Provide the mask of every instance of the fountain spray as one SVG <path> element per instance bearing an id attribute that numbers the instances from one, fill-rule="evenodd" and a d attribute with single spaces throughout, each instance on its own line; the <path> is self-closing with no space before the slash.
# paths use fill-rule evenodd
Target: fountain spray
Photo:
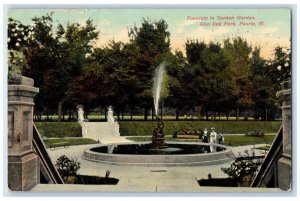
<path id="1" fill-rule="evenodd" d="M 163 76 L 165 72 L 165 64 L 163 63 L 161 63 L 157 68 L 155 71 L 154 80 L 153 91 L 153 95 L 155 111 L 155 115 L 158 116 L 159 103 L 160 99 L 162 86 Z"/>

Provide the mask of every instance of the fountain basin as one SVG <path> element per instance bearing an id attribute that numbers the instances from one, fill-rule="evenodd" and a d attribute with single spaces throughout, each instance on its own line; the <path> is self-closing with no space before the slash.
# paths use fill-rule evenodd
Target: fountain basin
<path id="1" fill-rule="evenodd" d="M 122 144 L 118 143 L 106 145 L 100 145 L 90 148 L 84 150 L 83 157 L 84 159 L 96 162 L 120 165 L 156 166 L 206 166 L 227 163 L 233 160 L 234 155 L 229 147 L 217 144 L 213 144 L 196 142 L 167 142 L 168 147 L 160 149 L 152 148 L 149 142 L 135 142 L 131 143 Z M 214 152 L 207 152 L 204 150 L 209 150 L 209 146 L 214 146 L 220 151 Z"/>

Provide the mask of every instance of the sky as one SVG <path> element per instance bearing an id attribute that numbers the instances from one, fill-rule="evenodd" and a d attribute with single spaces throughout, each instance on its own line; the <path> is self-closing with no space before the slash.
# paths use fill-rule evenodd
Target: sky
<path id="1" fill-rule="evenodd" d="M 128 42 L 128 28 L 135 26 L 140 26 L 143 19 L 158 20 L 162 19 L 166 21 L 168 25 L 168 30 L 171 34 L 171 47 L 173 52 L 177 49 L 185 52 L 185 42 L 189 39 L 198 39 L 207 42 L 213 41 L 222 43 L 225 38 L 232 38 L 240 36 L 247 40 L 253 47 L 258 46 L 261 48 L 261 55 L 267 59 L 273 57 L 275 47 L 280 46 L 290 48 L 291 24 L 291 14 L 289 9 L 216 9 L 181 9 L 177 8 L 169 9 L 142 8 L 128 9 L 39 9 L 8 9 L 8 16 L 20 21 L 27 25 L 32 24 L 31 18 L 41 16 L 54 11 L 53 18 L 55 24 L 60 23 L 64 25 L 76 22 L 83 25 L 87 19 L 92 19 L 99 33 L 99 37 L 95 44 L 95 47 L 104 47 L 112 38 L 117 41 Z"/>

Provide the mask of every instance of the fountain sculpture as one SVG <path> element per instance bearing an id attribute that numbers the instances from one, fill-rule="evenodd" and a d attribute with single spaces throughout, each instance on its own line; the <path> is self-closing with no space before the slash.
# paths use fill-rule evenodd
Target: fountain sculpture
<path id="1" fill-rule="evenodd" d="M 163 131 L 164 125 L 163 121 L 158 117 L 156 117 L 157 119 L 157 128 L 156 128 L 153 130 L 152 143 L 151 142 L 152 147 L 157 148 L 166 148 L 167 146 L 167 144 L 165 142 L 165 136 Z"/>

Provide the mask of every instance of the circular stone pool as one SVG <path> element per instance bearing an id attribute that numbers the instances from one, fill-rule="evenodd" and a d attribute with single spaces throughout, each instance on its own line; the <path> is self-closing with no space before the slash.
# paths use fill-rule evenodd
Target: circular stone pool
<path id="1" fill-rule="evenodd" d="M 217 144 L 213 144 L 194 142 L 167 142 L 167 148 L 155 148 L 151 147 L 150 142 L 132 142 L 134 143 L 119 144 L 121 143 L 101 145 L 84 150 L 83 157 L 84 159 L 101 163 L 105 163 L 123 165 L 155 166 L 203 166 L 220 164 L 230 162 L 234 155 L 229 147 Z M 210 152 L 210 146 L 214 147 L 216 151 L 214 152 Z"/>

